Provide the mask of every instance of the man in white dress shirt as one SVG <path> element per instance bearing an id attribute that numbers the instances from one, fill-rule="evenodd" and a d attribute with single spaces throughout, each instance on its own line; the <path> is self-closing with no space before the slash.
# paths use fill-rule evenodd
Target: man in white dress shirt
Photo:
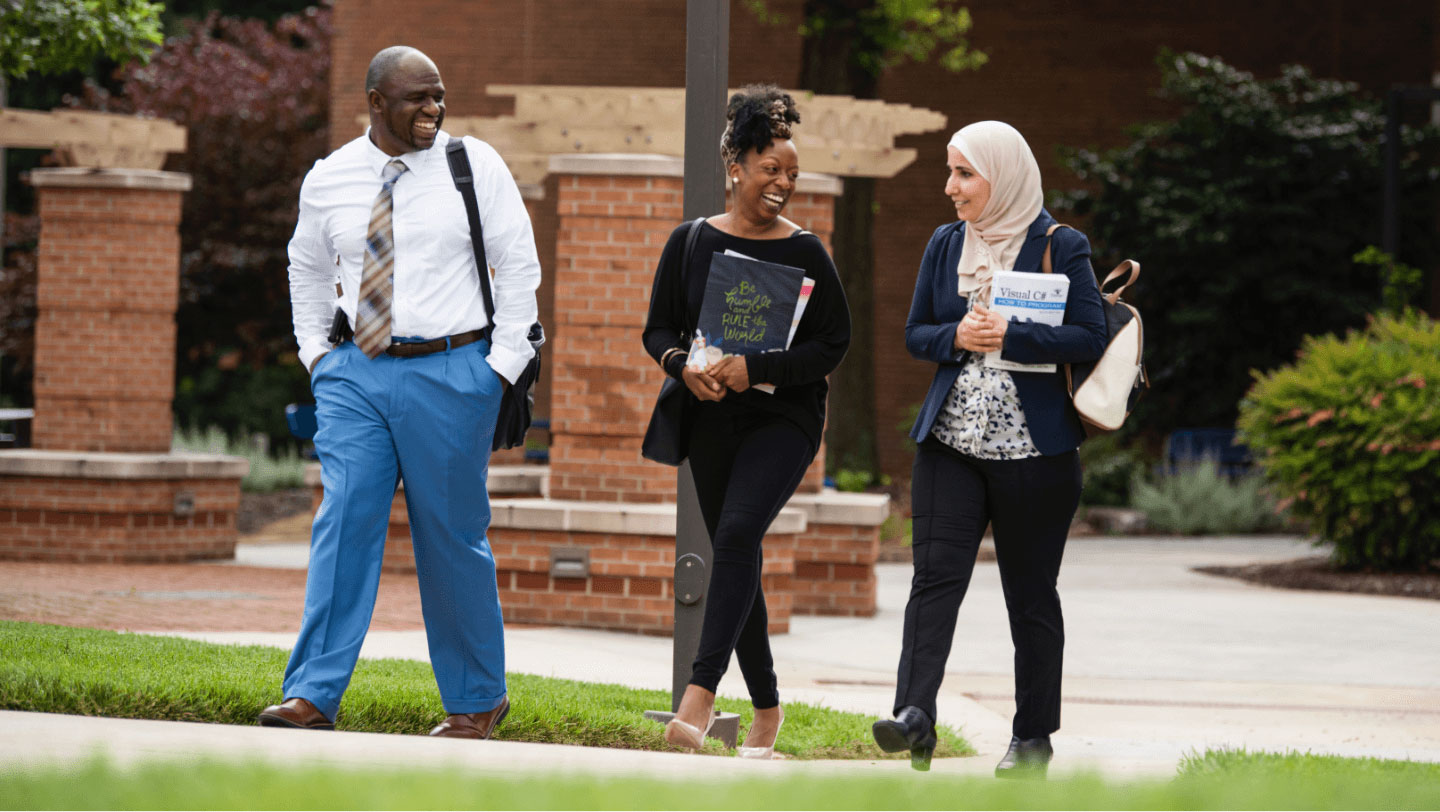
<path id="1" fill-rule="evenodd" d="M 316 450 L 322 462 L 324 499 L 314 521 L 303 624 L 283 679 L 283 702 L 260 713 L 260 724 L 331 730 L 370 622 L 379 580 L 390 507 L 397 483 L 403 479 L 431 660 L 447 717 L 430 735 L 486 739 L 507 712 L 503 630 L 493 557 L 486 536 L 490 515 L 485 478 L 502 388 L 516 380 L 534 353 L 525 335 L 536 318 L 540 269 L 529 218 L 508 168 L 491 146 L 469 137 L 463 140 L 473 171 L 487 260 L 494 270 L 495 324 L 485 314 L 465 209 L 445 159 L 444 86 L 434 62 L 417 50 L 397 45 L 377 53 L 365 78 L 370 122 L 367 132 L 316 163 L 302 184 L 298 225 L 288 250 L 294 329 L 317 403 Z M 337 306 L 344 311 L 355 338 L 335 345 L 327 338 Z"/>

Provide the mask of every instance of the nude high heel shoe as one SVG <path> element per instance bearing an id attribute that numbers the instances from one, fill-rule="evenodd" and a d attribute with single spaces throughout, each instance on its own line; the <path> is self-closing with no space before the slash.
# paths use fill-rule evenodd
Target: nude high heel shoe
<path id="1" fill-rule="evenodd" d="M 778 741 L 778 737 L 780 730 L 783 726 L 784 716 L 782 711 L 781 719 L 777 726 L 775 734 L 775 738 L 770 746 L 764 747 L 751 747 L 741 746 L 737 748 L 737 756 L 741 758 L 764 760 L 770 760 L 775 758 L 774 751 L 774 744 Z"/>
<path id="2" fill-rule="evenodd" d="M 677 718 L 673 718 L 666 724 L 664 735 L 666 741 L 673 745 L 699 751 L 703 747 L 705 739 L 719 714 L 712 710 L 708 723 L 703 731 L 696 727 L 682 721 Z"/>

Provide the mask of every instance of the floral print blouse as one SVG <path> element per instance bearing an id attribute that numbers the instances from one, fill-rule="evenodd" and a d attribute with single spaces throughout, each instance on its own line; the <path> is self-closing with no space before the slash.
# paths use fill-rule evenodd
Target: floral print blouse
<path id="1" fill-rule="evenodd" d="M 970 352 L 935 421 L 931 434 L 948 446 L 968 456 L 988 460 L 1012 460 L 1041 456 L 1031 439 L 1012 376 L 1008 371 L 985 367 L 983 353 Z"/>

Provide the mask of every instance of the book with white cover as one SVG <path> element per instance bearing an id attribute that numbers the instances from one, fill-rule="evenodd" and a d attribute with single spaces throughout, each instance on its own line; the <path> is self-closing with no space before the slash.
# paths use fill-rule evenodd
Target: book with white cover
<path id="1" fill-rule="evenodd" d="M 990 309 L 1010 322 L 1032 322 L 1056 326 L 1062 325 L 1070 279 L 1062 274 L 1009 271 L 999 271 L 994 274 L 991 285 Z M 1023 364 L 1001 359 L 1001 350 L 986 353 L 985 367 L 1024 372 L 1056 372 L 1057 364 Z"/>

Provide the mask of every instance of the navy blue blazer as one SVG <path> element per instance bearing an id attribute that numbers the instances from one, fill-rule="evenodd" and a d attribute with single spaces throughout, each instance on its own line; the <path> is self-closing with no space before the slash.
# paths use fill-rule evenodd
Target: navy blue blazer
<path id="1" fill-rule="evenodd" d="M 1011 372 L 1034 446 L 1043 456 L 1073 451 L 1086 436 L 1068 394 L 1063 364 L 1095 361 L 1103 354 L 1107 337 L 1101 299 L 1090 259 L 1091 251 L 1087 237 L 1073 229 L 1058 229 L 1052 238 L 1052 265 L 1055 273 L 1063 273 L 1071 280 L 1062 326 L 1012 321 L 1005 332 L 1001 358 L 1021 363 L 1056 363 L 1055 373 Z M 939 365 L 910 436 L 918 442 L 927 438 L 969 352 L 953 348 L 956 328 L 968 309 L 967 298 L 959 295 L 956 272 L 963 245 L 965 222 L 957 221 L 938 228 L 928 243 L 920 268 L 906 328 L 906 347 L 913 357 Z M 1040 272 L 1048 227 L 1056 222 L 1044 208 L 1029 228 L 1013 270 Z"/>

